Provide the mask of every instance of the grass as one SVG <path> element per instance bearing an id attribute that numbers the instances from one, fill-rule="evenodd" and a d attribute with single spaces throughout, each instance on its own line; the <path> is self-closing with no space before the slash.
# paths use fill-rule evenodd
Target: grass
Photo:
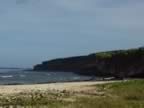
<path id="1" fill-rule="evenodd" d="M 138 54 L 143 56 L 144 52 L 144 48 L 135 48 L 135 49 L 121 50 L 110 51 L 104 52 L 100 52 L 96 53 L 96 57 L 99 59 L 109 59 L 113 57 L 114 56 L 126 56 L 137 55 Z"/>
<path id="2" fill-rule="evenodd" d="M 144 101 L 144 81 L 142 80 L 131 80 L 133 81 L 122 82 L 118 84 L 114 83 L 110 85 L 112 86 L 110 86 L 112 90 L 112 93 L 126 100 L 139 101 Z"/>
<path id="3" fill-rule="evenodd" d="M 17 108 L 16 106 L 20 106 L 18 108 L 21 106 L 22 107 L 33 107 L 34 105 L 34 108 L 37 107 L 39 108 L 41 106 L 46 106 L 52 108 L 58 108 L 59 104 L 60 106 L 64 106 L 67 105 L 67 102 L 63 101 L 63 98 L 67 98 L 69 95 L 69 94 L 65 92 L 61 93 L 60 92 L 58 93 L 47 91 L 44 92 L 40 91 L 34 91 L 27 93 L 23 93 L 8 95 L 7 96 L 3 95 L 0 96 L 0 106 L 3 106 L 5 108 L 7 106 L 15 106 Z"/>
<path id="4" fill-rule="evenodd" d="M 86 94 L 84 92 L 80 93 L 71 93 L 66 91 L 58 92 L 53 92 L 47 91 L 43 92 L 39 91 L 35 91 L 28 93 L 21 93 L 13 95 L 5 96 L 1 95 L 0 98 L 0 106 L 16 106 L 13 108 L 18 108 L 21 106 L 22 107 L 29 108 L 33 107 L 34 108 L 144 108 L 144 80 L 131 80 L 129 81 L 125 81 L 112 83 L 106 84 L 94 85 L 95 88 L 94 93 Z M 18 106 L 20 106 L 19 107 L 15 107 Z"/>

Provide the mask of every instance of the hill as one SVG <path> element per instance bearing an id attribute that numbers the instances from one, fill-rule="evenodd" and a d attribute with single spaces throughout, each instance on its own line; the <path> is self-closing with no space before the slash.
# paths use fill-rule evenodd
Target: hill
<path id="1" fill-rule="evenodd" d="M 124 50 L 119 50 L 103 52 L 94 53 L 89 55 L 83 56 L 72 57 L 66 58 L 56 59 L 48 61 L 46 61 L 41 64 L 34 66 L 34 70 L 37 71 L 55 71 L 70 72 L 74 72 L 78 74 L 88 75 L 105 76 L 113 76 L 119 78 L 128 77 L 143 78 L 144 76 L 144 48 L 142 47 L 140 48 Z"/>

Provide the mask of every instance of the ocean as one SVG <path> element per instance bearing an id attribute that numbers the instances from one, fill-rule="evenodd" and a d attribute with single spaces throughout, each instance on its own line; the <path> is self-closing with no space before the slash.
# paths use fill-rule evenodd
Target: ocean
<path id="1" fill-rule="evenodd" d="M 0 69 L 0 85 L 10 84 L 8 85 L 15 84 L 29 84 L 46 83 L 58 82 L 73 81 L 81 81 L 86 80 L 97 79 L 92 76 L 88 76 L 78 75 L 74 73 L 70 72 L 40 72 L 30 71 L 26 71 L 22 69 Z"/>

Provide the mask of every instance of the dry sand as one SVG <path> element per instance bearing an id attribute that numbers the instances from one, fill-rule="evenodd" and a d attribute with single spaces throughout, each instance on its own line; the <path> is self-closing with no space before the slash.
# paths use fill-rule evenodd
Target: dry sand
<path id="1" fill-rule="evenodd" d="M 0 94 L 10 94 L 24 92 L 28 92 L 40 90 L 40 91 L 55 90 L 61 91 L 65 90 L 70 91 L 78 91 L 90 89 L 90 86 L 98 84 L 109 83 L 114 82 L 112 81 L 91 81 L 86 82 L 71 82 L 59 83 L 43 84 L 39 84 L 23 85 L 0 85 Z"/>

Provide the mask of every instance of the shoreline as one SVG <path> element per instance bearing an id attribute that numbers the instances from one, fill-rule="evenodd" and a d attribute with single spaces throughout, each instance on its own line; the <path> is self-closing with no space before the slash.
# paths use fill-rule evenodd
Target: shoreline
<path id="1" fill-rule="evenodd" d="M 94 88 L 91 86 L 98 84 L 102 84 L 115 82 L 119 82 L 117 79 L 117 81 L 115 80 L 113 81 L 89 81 L 73 82 L 65 82 L 61 83 L 63 82 L 53 83 L 38 84 L 34 84 L 18 85 L 0 85 L 0 94 L 13 94 L 24 93 L 36 91 L 43 91 L 41 92 L 46 91 L 66 91 L 64 90 L 68 91 L 73 92 L 77 91 L 76 92 L 88 90 L 89 90 Z"/>
<path id="2" fill-rule="evenodd" d="M 3 85 L 1 86 L 8 85 L 27 85 L 40 84 L 46 84 L 59 83 L 65 83 L 78 82 L 93 82 L 98 81 L 96 82 L 107 81 L 119 81 L 116 79 L 104 79 L 100 78 L 98 79 L 94 79 L 82 80 L 78 80 L 64 81 L 52 81 L 46 82 L 42 82 L 36 83 L 38 82 L 32 83 L 10 83 L 0 84 L 0 86 Z"/>

